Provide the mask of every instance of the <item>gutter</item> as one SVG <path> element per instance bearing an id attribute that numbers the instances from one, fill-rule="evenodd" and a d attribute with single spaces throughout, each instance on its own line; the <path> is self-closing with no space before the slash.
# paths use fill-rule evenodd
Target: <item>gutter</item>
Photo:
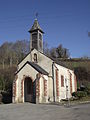
<path id="1" fill-rule="evenodd" d="M 54 61 L 52 64 L 52 73 L 53 85 L 53 102 L 55 102 L 55 88 L 54 75 Z"/>

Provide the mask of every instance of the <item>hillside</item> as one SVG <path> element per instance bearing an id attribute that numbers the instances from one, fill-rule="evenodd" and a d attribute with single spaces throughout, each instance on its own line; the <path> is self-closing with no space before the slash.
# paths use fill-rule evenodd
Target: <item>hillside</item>
<path id="1" fill-rule="evenodd" d="M 64 64 L 72 69 L 76 68 L 77 67 L 82 67 L 86 68 L 87 71 L 90 71 L 90 59 L 86 59 L 76 58 L 77 59 L 71 58 L 73 59 L 58 59 L 58 60 L 63 62 Z"/>

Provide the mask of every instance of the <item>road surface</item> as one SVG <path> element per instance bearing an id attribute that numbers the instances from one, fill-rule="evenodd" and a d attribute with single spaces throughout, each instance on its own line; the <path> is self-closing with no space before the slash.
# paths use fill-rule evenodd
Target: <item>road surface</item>
<path id="1" fill-rule="evenodd" d="M 68 107 L 55 105 L 50 105 L 36 104 L 26 103 L 22 104 L 22 103 L 20 104 L 14 104 L 0 105 L 0 120 L 90 120 L 90 104 L 85 104 Z"/>

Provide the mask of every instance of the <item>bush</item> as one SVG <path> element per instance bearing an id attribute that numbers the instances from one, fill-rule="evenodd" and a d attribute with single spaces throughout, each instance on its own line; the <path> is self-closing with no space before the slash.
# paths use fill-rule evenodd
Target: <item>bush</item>
<path id="1" fill-rule="evenodd" d="M 6 92 L 2 92 L 2 102 L 5 104 L 12 103 L 12 95 L 10 93 Z"/>
<path id="2" fill-rule="evenodd" d="M 81 91 L 76 91 L 78 92 L 73 92 L 72 95 L 73 97 L 77 97 L 79 99 L 83 98 L 81 97 L 86 97 L 87 96 L 87 92 Z"/>
<path id="3" fill-rule="evenodd" d="M 90 96 L 90 88 L 86 87 L 84 91 L 87 92 L 87 95 Z"/>
<path id="4" fill-rule="evenodd" d="M 2 94 L 0 94 L 0 105 L 2 102 Z"/>

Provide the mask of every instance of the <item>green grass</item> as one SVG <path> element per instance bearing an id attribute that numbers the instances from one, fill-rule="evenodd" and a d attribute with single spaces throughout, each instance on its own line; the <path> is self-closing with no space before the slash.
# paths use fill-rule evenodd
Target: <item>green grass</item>
<path id="1" fill-rule="evenodd" d="M 68 104 L 71 105 L 77 104 L 90 102 L 90 96 L 85 96 L 87 97 L 83 97 L 80 99 L 72 99 L 71 97 L 71 99 L 67 101 L 68 100 L 61 100 L 61 104 L 66 105 Z"/>
<path id="2" fill-rule="evenodd" d="M 71 61 L 63 61 L 63 63 L 64 63 L 69 67 L 73 69 L 77 67 L 85 67 L 87 71 L 90 71 L 90 61 L 77 61 L 79 62 Z"/>

